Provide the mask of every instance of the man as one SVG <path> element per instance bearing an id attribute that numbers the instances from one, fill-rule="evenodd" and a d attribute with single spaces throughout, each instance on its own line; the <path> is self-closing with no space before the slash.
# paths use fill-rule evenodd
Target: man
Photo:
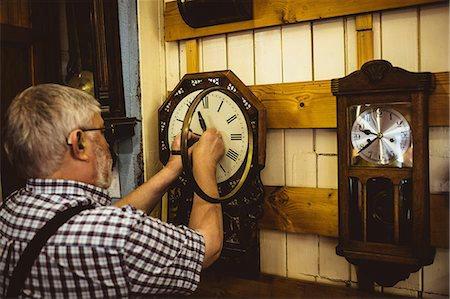
<path id="1" fill-rule="evenodd" d="M 113 206 L 105 190 L 110 185 L 112 164 L 108 146 L 104 136 L 104 124 L 100 114 L 99 105 L 93 97 L 79 90 L 53 84 L 46 84 L 29 88 L 18 95 L 8 109 L 6 121 L 5 150 L 12 163 L 28 180 L 26 186 L 6 199 L 0 210 L 0 297 L 6 296 L 12 273 L 21 255 L 38 230 L 58 213 L 72 207 L 93 204 L 95 208 L 82 211 L 71 218 L 56 231 L 47 241 L 32 265 L 30 273 L 26 278 L 21 295 L 35 297 L 81 297 L 98 298 L 170 293 L 187 294 L 194 291 L 199 281 L 201 268 L 207 267 L 219 257 L 222 245 L 222 214 L 220 205 L 211 204 L 194 195 L 189 228 L 183 226 L 177 227 L 149 217 L 144 213 L 152 210 L 168 187 L 182 172 L 181 156 L 171 156 L 168 163 L 160 172 Z M 204 133 L 191 149 L 194 157 L 193 171 L 197 181 L 207 193 L 214 197 L 218 195 L 215 173 L 217 163 L 223 155 L 224 147 L 220 133 L 213 128 Z M 172 146 L 177 150 L 180 144 L 178 138 Z"/>

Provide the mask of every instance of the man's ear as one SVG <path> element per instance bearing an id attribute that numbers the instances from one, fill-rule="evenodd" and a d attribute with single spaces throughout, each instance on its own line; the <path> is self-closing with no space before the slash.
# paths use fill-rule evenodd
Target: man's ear
<path id="1" fill-rule="evenodd" d="M 84 133 L 80 130 L 75 130 L 70 133 L 67 143 L 71 148 L 71 152 L 74 158 L 77 159 L 85 161 L 89 158 L 86 152 L 85 147 L 85 140 Z"/>

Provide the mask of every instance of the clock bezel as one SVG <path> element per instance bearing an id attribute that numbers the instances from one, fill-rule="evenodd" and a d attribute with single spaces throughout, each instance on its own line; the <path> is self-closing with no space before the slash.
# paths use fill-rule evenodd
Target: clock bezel
<path id="1" fill-rule="evenodd" d="M 363 103 L 348 106 L 347 113 L 349 133 L 349 165 L 353 167 L 357 166 L 368 167 L 386 167 L 388 168 L 393 167 L 398 168 L 409 167 L 409 168 L 413 166 L 413 161 L 412 157 L 413 153 L 413 136 L 410 122 L 411 122 L 411 102 L 399 102 L 375 103 L 375 104 L 368 102 L 366 97 L 366 101 Z M 392 110 L 394 114 L 399 116 L 406 122 L 409 129 L 408 135 L 409 143 L 407 148 L 402 152 L 402 156 L 407 158 L 402 162 L 395 158 L 386 163 L 377 162 L 375 159 L 371 160 L 365 157 L 363 153 L 358 155 L 352 152 L 358 149 L 355 146 L 352 133 L 354 132 L 353 128 L 358 120 L 369 110 L 376 110 L 374 109 Z M 359 114 L 356 115 L 354 110 L 360 108 Z M 411 157 L 407 156 L 411 154 Z"/>
<path id="2" fill-rule="evenodd" d="M 212 203 L 219 203 L 224 204 L 228 202 L 238 195 L 244 185 L 250 172 L 253 161 L 253 153 L 254 149 L 253 138 L 253 134 L 251 130 L 251 124 L 248 115 L 243 110 L 243 115 L 245 119 L 248 136 L 248 146 L 245 160 L 244 161 L 239 168 L 237 172 L 239 172 L 245 162 L 245 165 L 243 171 L 237 184 L 233 187 L 231 191 L 225 195 L 220 195 L 216 198 L 209 195 L 203 191 L 196 181 L 192 171 L 192 160 L 188 153 L 189 148 L 188 143 L 189 128 L 193 118 L 193 115 L 197 107 L 204 97 L 209 94 L 217 91 L 225 94 L 233 100 L 241 110 L 245 109 L 236 98 L 236 94 L 221 86 L 214 86 L 203 90 L 196 96 L 189 108 L 185 116 L 183 123 L 181 137 L 181 154 L 183 163 L 183 167 L 190 178 L 195 192 L 202 198 Z M 233 174 L 231 178 L 235 175 Z"/>

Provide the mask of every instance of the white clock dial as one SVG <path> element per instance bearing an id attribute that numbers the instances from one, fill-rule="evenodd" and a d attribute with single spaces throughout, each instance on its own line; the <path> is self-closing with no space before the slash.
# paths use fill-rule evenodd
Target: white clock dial
<path id="1" fill-rule="evenodd" d="M 403 154 L 407 151 L 411 144 L 411 132 L 409 124 L 402 114 L 393 109 L 385 108 L 371 108 L 362 112 L 356 119 L 353 124 L 351 132 L 351 139 L 354 150 L 365 160 L 371 162 L 384 165 L 388 164 L 395 160 L 403 163 Z"/>
<path id="2" fill-rule="evenodd" d="M 199 135 L 203 133 L 200 123 L 198 111 L 203 118 L 207 128 L 215 128 L 221 132 L 223 138 L 225 149 L 225 154 L 219 163 L 216 171 L 216 175 L 218 183 L 224 182 L 236 173 L 244 162 L 247 154 L 248 146 L 248 130 L 245 118 L 239 106 L 227 95 L 219 91 L 213 91 L 205 96 L 196 108 L 191 122 L 190 129 L 195 133 Z M 168 132 L 169 144 L 171 145 L 176 135 L 181 133 L 184 118 L 190 105 L 196 97 L 202 90 L 198 90 L 185 96 L 175 108 L 171 116 L 169 123 Z"/>

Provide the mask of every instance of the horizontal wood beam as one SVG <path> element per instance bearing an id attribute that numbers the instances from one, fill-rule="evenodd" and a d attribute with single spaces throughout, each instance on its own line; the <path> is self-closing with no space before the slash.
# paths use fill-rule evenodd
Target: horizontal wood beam
<path id="1" fill-rule="evenodd" d="M 400 8 L 419 5 L 441 2 L 447 2 L 442 0 L 365 0 L 353 1 L 331 0 L 253 0 L 253 19 L 251 20 L 198 28 L 197 29 L 189 27 L 183 20 L 179 12 L 176 1 L 166 3 L 164 15 L 165 33 L 165 41 L 171 41 L 188 39 L 246 30 L 293 23 L 357 14 L 390 9 Z"/>
<path id="2" fill-rule="evenodd" d="M 322 81 L 317 81 L 290 83 L 285 83 L 248 86 L 252 91 L 263 103 L 266 107 L 267 111 L 267 127 L 274 129 L 299 128 L 336 128 L 336 98 L 331 94 L 330 83 L 329 79 Z M 429 126 L 449 126 L 449 72 L 435 73 L 436 83 L 436 87 L 429 99 Z"/>
<path id="3" fill-rule="evenodd" d="M 281 187 L 265 187 L 264 215 L 259 224 L 260 228 L 278 230 L 293 233 L 305 233 L 331 237 L 338 237 L 338 206 L 337 189 L 317 188 Z M 431 194 L 430 201 L 430 224 L 431 242 L 433 246 L 444 248 L 448 248 L 449 236 L 449 203 L 448 194 Z"/>

